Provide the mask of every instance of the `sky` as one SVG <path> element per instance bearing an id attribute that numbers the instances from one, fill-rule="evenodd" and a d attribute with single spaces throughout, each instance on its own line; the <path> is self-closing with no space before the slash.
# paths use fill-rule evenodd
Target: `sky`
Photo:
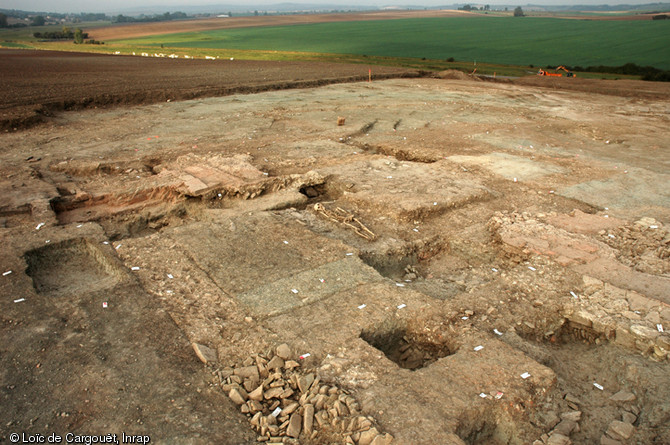
<path id="1" fill-rule="evenodd" d="M 435 6 L 467 3 L 467 0 L 393 0 L 389 1 L 379 0 L 243 0 L 116 0 L 99 1 L 80 0 L 0 0 L 0 8 L 7 9 L 19 9 L 29 11 L 64 12 L 117 12 L 128 8 L 143 7 L 165 7 L 159 9 L 177 11 L 179 6 L 190 5 L 194 6 L 235 4 L 236 5 L 269 5 L 279 3 L 339 4 L 370 5 L 378 6 L 397 5 Z M 494 5 L 498 4 L 523 6 L 527 4 L 550 5 L 564 5 L 577 4 L 581 5 L 622 4 L 642 4 L 654 2 L 654 0 L 528 0 L 521 1 L 506 0 L 485 0 L 471 2 L 471 4 L 487 4 Z"/>

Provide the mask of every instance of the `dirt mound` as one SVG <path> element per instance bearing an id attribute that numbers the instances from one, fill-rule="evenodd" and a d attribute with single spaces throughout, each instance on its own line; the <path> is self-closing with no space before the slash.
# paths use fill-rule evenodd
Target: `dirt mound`
<path id="1" fill-rule="evenodd" d="M 435 77 L 443 79 L 464 80 L 479 80 L 474 76 L 468 74 L 458 70 L 449 69 L 449 70 L 442 71 L 435 74 Z"/>

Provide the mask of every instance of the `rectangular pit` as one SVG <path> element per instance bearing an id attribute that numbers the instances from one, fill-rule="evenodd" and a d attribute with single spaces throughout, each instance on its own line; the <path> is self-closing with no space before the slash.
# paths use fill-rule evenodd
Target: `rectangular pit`
<path id="1" fill-rule="evenodd" d="M 371 329 L 362 331 L 360 337 L 372 346 L 384 353 L 387 358 L 397 364 L 400 368 L 412 370 L 420 369 L 429 365 L 441 358 L 454 354 L 458 349 L 456 345 L 446 341 L 439 343 L 428 339 L 409 329 L 402 321 L 390 319 Z"/>
<path id="2" fill-rule="evenodd" d="M 81 294 L 110 288 L 123 281 L 126 271 L 122 266 L 104 252 L 101 247 L 84 238 L 78 238 L 47 245 L 27 252 L 24 256 L 28 266 L 26 272 L 33 280 L 33 285 L 37 293 L 56 297 L 71 294 Z"/>

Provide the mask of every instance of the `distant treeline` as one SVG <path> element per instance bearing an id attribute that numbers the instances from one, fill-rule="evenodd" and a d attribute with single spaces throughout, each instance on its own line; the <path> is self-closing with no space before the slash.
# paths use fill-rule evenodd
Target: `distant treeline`
<path id="1" fill-rule="evenodd" d="M 575 66 L 566 66 L 567 69 L 571 71 L 582 72 L 587 72 L 606 73 L 628 75 L 634 75 L 641 76 L 643 80 L 652 81 L 670 82 L 670 71 L 666 70 L 662 70 L 651 66 L 640 66 L 633 63 L 627 63 L 619 67 L 604 66 L 591 66 L 587 67 Z M 557 67 L 548 67 L 552 69 Z"/>
<path id="2" fill-rule="evenodd" d="M 41 26 L 45 24 L 49 24 L 58 23 L 62 20 L 73 23 L 100 21 L 111 21 L 117 23 L 148 22 L 156 22 L 187 19 L 192 17 L 184 13 L 179 11 L 171 13 L 169 12 L 149 16 L 143 14 L 137 17 L 120 15 L 114 16 L 108 16 L 103 13 L 82 13 L 74 14 L 52 13 L 35 13 L 17 10 L 0 9 L 0 28 L 16 28 L 28 26 Z M 32 23 L 24 23 L 8 24 L 8 18 L 24 20 L 30 20 Z"/>
<path id="3" fill-rule="evenodd" d="M 178 11 L 173 13 L 167 12 L 163 14 L 159 14 L 151 16 L 141 15 L 137 17 L 133 17 L 121 15 L 119 15 L 112 17 L 112 22 L 119 23 L 144 22 L 156 22 L 186 19 L 190 17 L 186 14 Z"/>
<path id="4" fill-rule="evenodd" d="M 75 39 L 76 34 L 81 36 L 82 40 L 88 38 L 88 33 L 85 33 L 78 29 L 74 31 L 68 28 L 64 27 L 62 31 L 40 32 L 36 32 L 32 34 L 35 38 L 55 40 L 66 40 Z"/>
<path id="5" fill-rule="evenodd" d="M 589 5 L 580 4 L 572 5 L 554 5 L 550 6 L 530 4 L 524 6 L 530 8 L 540 8 L 552 11 L 598 11 L 602 12 L 611 11 L 629 11 L 644 12 L 651 11 L 652 13 L 660 11 L 668 11 L 670 8 L 670 3 L 664 2 L 666 3 L 657 2 L 659 3 L 649 3 L 636 5 L 626 4 L 609 5 L 611 4 Z"/>

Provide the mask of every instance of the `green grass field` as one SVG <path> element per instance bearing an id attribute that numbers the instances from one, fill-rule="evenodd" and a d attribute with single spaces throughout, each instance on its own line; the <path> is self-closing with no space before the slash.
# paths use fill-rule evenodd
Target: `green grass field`
<path id="1" fill-rule="evenodd" d="M 597 65 L 618 66 L 629 62 L 670 70 L 670 21 L 611 21 L 554 19 L 550 18 L 469 17 L 465 18 L 435 18 L 329 23 L 280 27 L 261 27 L 163 35 L 138 39 L 107 42 L 127 46 L 178 48 L 256 50 L 360 55 L 441 60 L 451 57 L 460 61 L 476 61 L 512 65 Z"/>

